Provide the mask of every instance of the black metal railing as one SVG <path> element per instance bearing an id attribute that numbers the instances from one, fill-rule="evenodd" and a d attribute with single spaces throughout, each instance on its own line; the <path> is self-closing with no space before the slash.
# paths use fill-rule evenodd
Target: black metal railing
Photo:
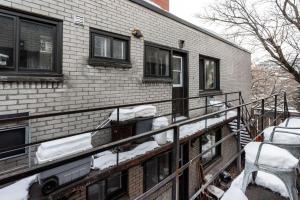
<path id="1" fill-rule="evenodd" d="M 69 115 L 100 111 L 105 111 L 115 109 L 117 110 L 117 122 L 119 122 L 120 108 L 127 108 L 136 106 L 147 105 L 152 105 L 166 103 L 170 103 L 172 104 L 177 101 L 188 100 L 205 100 L 205 105 L 188 109 L 188 111 L 194 111 L 204 109 L 206 115 L 208 108 L 215 106 L 219 104 L 209 105 L 207 102 L 209 97 L 226 96 L 226 100 L 229 95 L 239 95 L 241 92 L 228 92 L 214 95 L 201 95 L 193 97 L 172 99 L 145 102 L 139 103 L 135 103 L 119 105 L 91 108 L 75 110 L 58 112 L 42 114 L 30 115 L 9 117 L 7 118 L 0 118 L 0 124 L 13 123 L 17 123 L 37 119 L 53 117 Z M 45 142 L 49 142 L 54 140 L 67 138 L 73 136 L 75 136 L 87 133 L 99 131 L 112 128 L 112 126 L 103 127 L 91 129 L 82 132 L 69 134 L 61 136 L 35 141 L 37 142 L 32 142 L 20 145 L 13 146 L 8 148 L 0 148 L 0 155 L 4 153 L 9 153 L 7 152 L 18 150 L 23 148 L 40 144 Z M 172 116 L 172 123 L 176 123 L 174 111 L 171 104 L 172 111 L 170 113 L 162 114 L 161 115 L 147 118 L 148 119 L 154 119 L 159 117 L 163 117 Z M 231 103 L 238 102 L 239 100 L 238 96 L 236 97 L 232 97 L 232 99 L 221 102 L 218 104 Z M 114 127 L 122 127 L 125 125 L 114 125 Z"/>
<path id="2" fill-rule="evenodd" d="M 173 182 L 173 199 L 178 199 L 179 187 L 179 174 L 189 167 L 193 163 L 200 160 L 202 156 L 210 151 L 230 138 L 235 137 L 237 138 L 237 152 L 213 177 L 217 177 L 222 171 L 235 161 L 237 161 L 237 167 L 240 171 L 242 167 L 241 155 L 244 150 L 241 148 L 240 139 L 240 132 L 243 128 L 251 126 L 258 126 L 258 123 L 246 122 L 241 126 L 242 114 L 242 109 L 246 111 L 246 106 L 251 106 L 260 102 L 262 103 L 262 108 L 264 108 L 265 99 L 276 98 L 283 98 L 284 109 L 286 109 L 286 93 L 279 93 L 266 98 L 246 103 L 242 102 L 238 105 L 212 113 L 190 119 L 180 122 L 175 122 L 168 127 L 157 130 L 144 133 L 96 147 L 74 155 L 67 156 L 63 158 L 43 164 L 37 165 L 27 169 L 23 169 L 18 171 L 0 176 L 0 186 L 20 179 L 60 166 L 85 158 L 110 149 L 117 149 L 121 146 L 141 139 L 148 138 L 166 131 L 171 131 L 174 140 L 171 142 L 173 154 L 173 169 L 174 169 L 173 173 L 161 182 L 137 198 L 138 199 L 145 199 L 167 183 Z M 208 119 L 217 116 L 221 117 L 222 121 L 238 119 L 237 130 L 224 137 L 209 148 L 190 160 L 183 166 L 179 167 L 179 161 L 180 135 L 181 131 L 180 127 L 196 123 L 200 121 L 205 121 L 204 131 L 209 129 Z M 114 108 L 118 109 L 126 107 L 130 107 L 139 105 L 152 104 L 164 102 L 172 102 L 177 100 L 165 100 L 163 101 L 155 101 L 143 103 L 131 104 L 88 109 L 84 109 L 75 111 L 69 111 L 58 113 L 54 113 L 30 116 L 19 117 L 4 119 L 0 119 L 0 123 L 15 122 L 52 116 L 56 116 L 86 112 L 97 111 Z M 17 146 L 6 149 L 0 149 L 1 153 L 42 143 L 72 136 L 99 130 L 100 129 L 94 129 L 71 135 L 58 137 L 54 138 Z M 196 199 L 206 188 L 211 182 L 207 181 L 190 199 Z M 227 118 L 228 112 L 235 112 L 235 115 L 231 118 Z M 257 118 L 263 120 L 265 112 L 261 112 Z M 224 103 L 228 103 L 228 97 L 229 93 L 224 93 L 225 99 Z M 210 105 L 198 107 L 206 110 Z M 282 117 L 277 114 L 277 109 L 274 109 L 277 118 Z M 283 117 L 288 117 L 287 110 L 285 110 L 284 115 Z M 263 133 L 259 132 L 253 140 L 254 140 Z M 279 106 L 275 100 L 275 108 Z M 201 97 L 192 97 L 187 99 L 199 98 Z M 207 102 L 208 95 L 204 97 Z M 119 164 L 117 159 L 116 164 Z"/>

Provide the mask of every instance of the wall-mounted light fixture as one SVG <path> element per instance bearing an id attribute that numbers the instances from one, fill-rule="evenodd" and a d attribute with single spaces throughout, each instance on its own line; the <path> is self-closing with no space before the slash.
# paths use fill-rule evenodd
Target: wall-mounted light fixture
<path id="1" fill-rule="evenodd" d="M 134 29 L 132 32 L 132 35 L 137 38 L 139 39 L 143 37 L 143 36 L 142 32 L 138 29 Z"/>
<path id="2" fill-rule="evenodd" d="M 179 40 L 179 48 L 182 49 L 184 48 L 185 42 L 184 40 Z"/>

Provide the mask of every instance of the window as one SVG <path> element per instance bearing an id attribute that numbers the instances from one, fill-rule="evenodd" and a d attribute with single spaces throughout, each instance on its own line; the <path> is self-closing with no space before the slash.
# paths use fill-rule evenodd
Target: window
<path id="1" fill-rule="evenodd" d="M 107 178 L 107 179 L 99 181 L 93 184 L 88 186 L 87 191 L 87 199 L 90 200 L 107 200 L 114 199 L 123 195 L 127 190 L 127 172 L 120 172 L 115 174 L 114 174 Z"/>
<path id="2" fill-rule="evenodd" d="M 31 16 L 21 13 L 0 10 L 0 39 L 0 72 L 14 75 L 17 74 L 50 75 L 61 74 L 62 71 L 61 66 L 61 54 L 62 34 L 61 28 L 63 24 L 59 21 L 53 20 L 46 18 L 40 18 L 35 16 Z"/>
<path id="3" fill-rule="evenodd" d="M 219 77 L 219 61 L 220 60 L 211 58 L 205 57 L 200 57 L 200 90 L 218 90 L 220 89 L 219 82 L 220 82 Z"/>
<path id="4" fill-rule="evenodd" d="M 148 190 L 157 184 L 171 174 L 171 152 L 167 152 L 169 153 L 164 153 L 163 155 L 153 158 L 150 160 L 146 162 L 145 161 L 144 168 L 145 190 Z"/>
<path id="5" fill-rule="evenodd" d="M 5 149 L 16 146 L 25 144 L 27 139 L 26 134 L 26 128 L 24 127 L 17 127 L 15 128 L 0 130 L 0 149 Z M 0 154 L 0 159 L 3 159 L 16 156 L 21 155 L 25 153 L 25 148 L 21 149 L 20 149 L 3 153 Z"/>
<path id="6" fill-rule="evenodd" d="M 129 49 L 129 45 L 130 37 L 120 35 L 94 29 L 90 29 L 90 47 L 91 45 L 90 54 L 90 64 L 104 64 L 108 62 L 129 63 L 130 61 Z"/>
<path id="7" fill-rule="evenodd" d="M 145 48 L 145 62 L 144 77 L 149 78 L 166 78 L 171 79 L 171 50 L 159 46 L 146 43 Z"/>
<path id="8" fill-rule="evenodd" d="M 183 58 L 180 56 L 173 56 L 173 87 L 182 87 L 183 85 Z"/>
<path id="9" fill-rule="evenodd" d="M 207 150 L 211 147 L 217 142 L 221 139 L 221 129 L 216 131 L 210 132 L 200 137 L 200 152 L 203 152 Z M 202 162 L 204 166 L 206 166 L 213 162 L 216 159 L 221 156 L 221 144 L 213 148 L 205 154 L 202 157 Z"/>

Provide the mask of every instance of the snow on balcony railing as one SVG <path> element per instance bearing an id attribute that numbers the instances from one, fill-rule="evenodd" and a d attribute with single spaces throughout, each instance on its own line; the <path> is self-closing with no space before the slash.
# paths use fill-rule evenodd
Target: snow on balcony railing
<path id="1" fill-rule="evenodd" d="M 279 136 L 279 137 L 273 140 L 275 143 L 280 141 L 281 143 L 288 144 L 300 144 L 300 135 L 294 135 L 288 133 L 296 133 L 300 134 L 300 118 L 287 118 L 284 122 L 280 123 L 277 127 L 284 127 L 282 128 L 276 128 L 276 131 L 281 134 L 275 134 Z M 279 194 L 287 199 L 289 197 L 287 189 L 284 183 L 276 176 L 272 174 L 262 171 L 258 171 L 256 178 L 254 182 L 256 185 L 261 186 Z M 267 163 L 269 165 L 275 165 L 282 168 L 286 167 L 290 167 L 291 164 L 298 165 L 298 158 L 289 158 L 292 156 L 287 150 L 283 149 L 279 152 L 274 151 L 274 148 L 280 148 L 267 143 L 266 145 L 273 146 L 273 149 L 264 149 L 265 153 L 267 153 L 269 159 L 260 157 L 260 159 Z M 239 176 L 236 177 L 231 184 L 230 188 L 226 192 L 221 200 L 229 200 L 236 199 L 247 200 L 247 198 L 242 191 L 242 186 L 244 175 L 244 171 L 242 171 Z M 246 151 L 246 157 L 249 156 L 256 157 L 255 149 L 258 148 L 251 149 L 251 143 L 245 147 Z M 276 126 L 266 128 L 263 132 L 264 133 L 265 141 L 268 141 L 272 132 Z M 285 152 L 290 154 L 288 155 L 284 155 Z M 277 155 L 277 159 L 273 157 Z M 285 129 L 287 128 L 293 128 L 291 129 Z"/>

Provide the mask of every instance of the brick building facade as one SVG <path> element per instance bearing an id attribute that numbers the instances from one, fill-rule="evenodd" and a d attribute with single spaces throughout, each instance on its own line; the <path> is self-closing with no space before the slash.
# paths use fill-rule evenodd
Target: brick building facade
<path id="1" fill-rule="evenodd" d="M 21 46 L 17 47 L 18 53 L 13 53 L 14 57 L 24 54 L 27 58 L 26 62 L 27 70 L 32 70 L 31 65 L 37 65 L 54 66 L 56 73 L 29 73 L 21 68 L 22 62 L 18 62 L 18 58 L 14 58 L 14 66 L 19 69 L 11 71 L 6 69 L 1 71 L 0 81 L 0 116 L 9 116 L 22 113 L 31 115 L 86 108 L 168 99 L 172 98 L 173 89 L 172 80 L 149 79 L 145 78 L 145 47 L 147 43 L 157 45 L 172 52 L 185 53 L 187 60 L 186 97 L 198 96 L 200 92 L 206 95 L 208 91 L 201 90 L 201 73 L 199 61 L 202 57 L 217 60 L 219 69 L 219 77 L 216 83 L 220 87 L 208 92 L 233 91 L 241 91 L 247 102 L 250 96 L 250 83 L 251 75 L 250 71 L 251 57 L 249 52 L 207 31 L 182 20 L 163 10 L 144 2 L 136 0 L 104 0 L 98 1 L 94 0 L 70 1 L 63 0 L 43 1 L 24 1 L 0 0 L 0 12 L 5 17 L 25 24 L 27 19 L 32 23 L 37 23 L 41 27 L 33 31 L 43 35 L 48 29 L 55 30 L 49 37 L 39 37 L 38 49 L 27 46 L 29 40 L 34 40 L 34 34 L 27 35 L 22 41 L 17 40 Z M 112 110 L 108 110 L 104 112 L 92 112 L 80 114 L 31 120 L 26 123 L 26 142 L 35 142 L 64 135 L 86 131 L 96 127 L 107 118 Z M 100 32 L 104 32 L 112 37 L 119 36 L 128 38 L 129 44 L 128 52 L 129 62 L 125 64 L 116 62 L 109 62 L 91 63 L 91 33 L 94 29 Z M 33 163 L 35 148 L 31 147 L 25 154 L 17 156 L 1 159 L 0 164 L 4 170 L 19 167 L 27 167 Z M 109 130 L 96 135 L 93 140 L 94 146 L 110 142 L 112 137 Z M 171 102 L 158 105 L 158 113 L 162 115 L 173 111 Z M 139 165 L 129 170 L 129 180 L 138 178 L 142 172 Z M 203 100 L 189 100 L 188 104 L 190 109 L 204 104 Z M 130 192 L 133 196 L 141 194 L 141 189 L 134 186 Z M 14 31 L 26 36 L 24 26 L 15 27 Z M 163 8 L 167 10 L 168 1 L 157 1 Z M 193 117 L 203 113 L 189 111 L 188 116 Z M 142 37 L 132 36 L 135 30 L 141 31 Z M 13 48 L 1 41 L 0 47 Z M 48 52 L 52 52 L 51 56 L 43 56 Z M 1 24 L 1 30 L 8 26 Z M 16 124 L 10 124 L 4 127 L 16 126 Z M 8 37 L 12 35 L 7 33 L 4 37 Z M 33 59 L 31 57 L 38 58 L 38 62 Z M 2 53 L 10 50 L 4 49 Z"/>

